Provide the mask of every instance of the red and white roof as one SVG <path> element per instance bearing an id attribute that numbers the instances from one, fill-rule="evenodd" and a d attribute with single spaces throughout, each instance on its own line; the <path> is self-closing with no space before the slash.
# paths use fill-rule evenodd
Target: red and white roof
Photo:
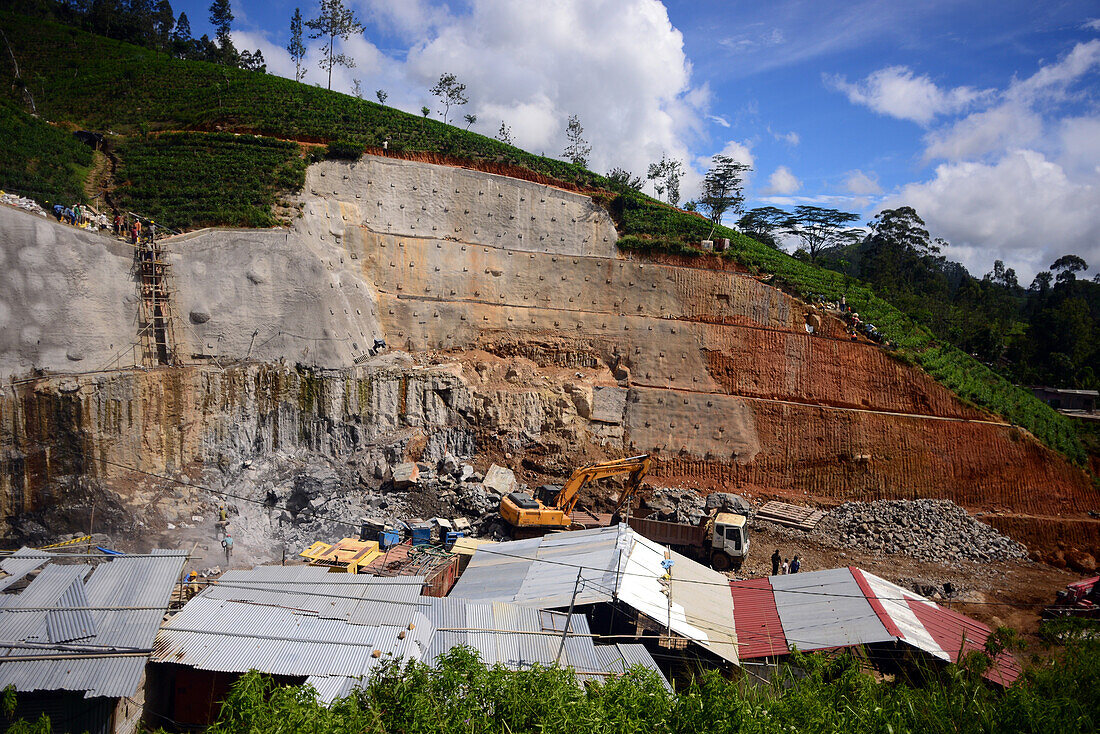
<path id="1" fill-rule="evenodd" d="M 974 650 L 982 651 L 991 629 L 971 618 L 941 606 L 919 595 L 855 567 L 842 568 L 731 582 L 739 657 L 744 660 L 783 655 L 793 648 L 805 651 L 829 649 L 868 644 L 898 642 L 911 645 L 944 662 L 957 662 L 960 656 Z M 1010 685 L 1021 673 L 1018 662 L 1009 654 L 1001 653 L 984 676 L 1001 685 Z"/>

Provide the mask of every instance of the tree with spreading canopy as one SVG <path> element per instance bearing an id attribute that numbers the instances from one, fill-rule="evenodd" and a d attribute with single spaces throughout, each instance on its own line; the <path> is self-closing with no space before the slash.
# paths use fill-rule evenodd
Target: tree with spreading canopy
<path id="1" fill-rule="evenodd" d="M 737 213 L 742 209 L 744 198 L 743 193 L 744 173 L 751 170 L 751 166 L 736 161 L 728 156 L 717 154 L 712 157 L 712 166 L 705 176 L 702 193 L 698 203 L 707 213 L 712 225 L 712 229 L 708 239 L 713 235 L 714 228 L 721 223 L 722 217 L 728 212 Z"/>
<path id="2" fill-rule="evenodd" d="M 863 236 L 863 230 L 846 228 L 845 225 L 860 218 L 856 214 L 833 209 L 824 208 L 808 205 L 799 205 L 784 223 L 783 232 L 799 239 L 808 255 L 810 262 L 815 262 L 821 250 L 828 247 L 841 246 L 859 241 Z"/>
<path id="3" fill-rule="evenodd" d="M 388 93 L 382 89 L 378 89 L 375 93 L 379 103 L 384 105 L 386 100 L 388 97 Z"/>
<path id="4" fill-rule="evenodd" d="M 327 72 L 327 88 L 331 90 L 332 69 L 337 65 L 352 69 L 356 65 L 354 59 L 342 53 L 335 53 L 335 42 L 337 38 L 346 41 L 352 36 L 363 32 L 364 28 L 352 9 L 345 6 L 342 0 L 320 0 L 320 12 L 318 17 L 306 22 L 306 26 L 311 29 L 310 39 L 322 39 L 326 41 L 319 67 Z"/>
<path id="5" fill-rule="evenodd" d="M 1057 259 L 1050 267 L 1050 271 L 1059 271 L 1055 279 L 1057 283 L 1073 283 L 1076 279 L 1076 272 L 1088 271 L 1088 265 L 1085 260 L 1078 256 L 1073 254 L 1067 254 Z"/>
<path id="6" fill-rule="evenodd" d="M 773 206 L 753 208 L 747 212 L 737 221 L 737 226 L 740 231 L 758 241 L 772 248 L 779 249 L 779 242 L 776 235 L 781 232 L 790 216 L 788 212 Z"/>
<path id="7" fill-rule="evenodd" d="M 438 97 L 444 106 L 444 110 L 440 113 L 446 125 L 449 120 L 449 110 L 451 106 L 459 106 L 464 105 L 469 101 L 465 95 L 466 85 L 457 81 L 456 75 L 452 73 L 443 73 L 436 84 L 430 91 L 434 96 Z"/>

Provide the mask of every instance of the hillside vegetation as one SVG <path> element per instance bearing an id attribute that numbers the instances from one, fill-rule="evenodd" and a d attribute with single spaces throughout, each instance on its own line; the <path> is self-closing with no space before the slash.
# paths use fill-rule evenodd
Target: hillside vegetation
<path id="1" fill-rule="evenodd" d="M 31 197 L 43 204 L 63 203 L 68 205 L 85 200 L 83 182 L 92 163 L 92 150 L 77 140 L 69 133 L 21 111 L 15 104 L 4 101 L 0 103 L 0 138 L 4 151 L 0 158 L 0 187 L 8 187 L 20 194 Z"/>
<path id="2" fill-rule="evenodd" d="M 612 192 L 608 179 L 567 162 L 536 156 L 490 138 L 384 106 L 277 77 L 198 61 L 186 61 L 58 24 L 0 12 L 0 20 L 22 69 L 23 79 L 45 118 L 115 133 L 121 165 L 117 195 L 135 210 L 177 227 L 223 224 L 269 225 L 274 221 L 269 209 L 279 188 L 299 187 L 303 163 L 292 159 L 294 144 L 225 135 L 234 132 L 301 141 L 340 142 L 341 148 L 389 143 L 389 150 L 431 153 L 474 162 L 518 167 L 587 189 L 597 189 L 621 229 L 623 249 L 699 254 L 696 243 L 712 231 L 710 222 L 632 191 Z M 962 398 L 1007 418 L 1082 466 L 1087 457 L 1071 422 L 965 353 L 945 342 L 879 297 L 866 284 L 842 274 L 802 262 L 723 226 L 713 236 L 730 238 L 732 248 L 722 255 L 774 278 L 774 283 L 800 296 L 820 295 L 837 300 L 841 295 L 898 347 L 898 357 L 918 364 Z M 13 177 L 43 188 L 61 186 L 59 175 L 43 176 L 29 165 Z M 0 64 L 0 79 L 12 104 L 20 103 L 11 65 Z M 150 134 L 183 129 L 192 131 L 184 136 Z M 71 147 L 58 139 L 59 151 Z"/>
<path id="3" fill-rule="evenodd" d="M 795 656 L 804 675 L 786 675 L 774 686 L 750 687 L 709 670 L 675 693 L 668 691 L 654 673 L 638 668 L 625 675 L 578 686 L 570 671 L 551 667 L 518 672 L 482 665 L 474 654 L 460 647 L 442 656 L 436 669 L 420 663 L 384 665 L 361 688 L 326 708 L 311 687 L 279 686 L 269 677 L 253 672 L 242 677 L 231 690 L 217 722 L 207 731 L 217 734 L 264 732 L 368 733 L 489 732 L 700 734 L 819 732 L 873 733 L 892 732 L 1006 732 L 1062 733 L 1094 731 L 1093 710 L 1100 687 L 1100 648 L 1093 641 L 1076 643 L 1046 664 L 1037 666 L 1011 688 L 1002 692 L 983 682 L 980 673 L 989 658 L 976 652 L 962 665 L 933 673 L 923 683 L 877 682 L 852 656 Z"/>
<path id="4" fill-rule="evenodd" d="M 216 225 L 267 227 L 279 224 L 271 210 L 279 192 L 297 192 L 304 184 L 306 163 L 297 144 L 270 138 L 226 133 L 167 133 L 162 135 L 128 138 L 117 147 L 121 165 L 117 173 L 119 184 L 116 193 L 120 206 L 147 215 L 172 229 Z"/>

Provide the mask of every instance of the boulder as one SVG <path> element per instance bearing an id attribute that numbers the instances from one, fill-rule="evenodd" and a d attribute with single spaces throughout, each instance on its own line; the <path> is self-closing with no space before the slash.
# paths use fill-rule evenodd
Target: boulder
<path id="1" fill-rule="evenodd" d="M 418 485 L 419 481 L 420 470 L 416 463 L 410 462 L 405 462 L 392 467 L 390 471 L 392 481 L 395 489 L 406 489 Z"/>
<path id="2" fill-rule="evenodd" d="M 445 451 L 443 456 L 440 461 L 438 466 L 438 470 L 441 475 L 447 475 L 456 476 L 462 468 L 459 463 L 456 457 L 448 451 Z"/>
<path id="3" fill-rule="evenodd" d="M 741 496 L 736 494 L 716 492 L 709 494 L 706 498 L 705 508 L 708 510 L 717 510 L 721 512 L 727 512 L 746 515 L 751 513 L 753 508 L 751 504 Z"/>
<path id="4" fill-rule="evenodd" d="M 514 473 L 510 469 L 494 464 L 490 466 L 482 482 L 483 486 L 488 490 L 500 496 L 503 496 L 516 491 L 517 485 Z"/>

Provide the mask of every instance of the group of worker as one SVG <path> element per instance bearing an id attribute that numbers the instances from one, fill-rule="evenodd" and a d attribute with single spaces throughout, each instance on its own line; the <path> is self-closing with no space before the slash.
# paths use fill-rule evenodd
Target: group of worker
<path id="1" fill-rule="evenodd" d="M 99 213 L 79 203 L 68 206 L 61 204 L 55 204 L 52 208 L 53 214 L 60 222 L 81 228 L 96 230 L 106 228 L 109 220 L 105 214 Z"/>
<path id="2" fill-rule="evenodd" d="M 157 235 L 157 225 L 155 220 L 148 220 L 148 226 L 144 225 L 140 217 L 116 213 L 113 220 L 109 220 L 106 214 L 96 212 L 86 205 L 77 203 L 70 206 L 55 204 L 52 209 L 56 218 L 63 223 L 94 231 L 111 229 L 116 237 L 124 238 L 134 245 L 142 241 L 156 240 Z"/>
<path id="3" fill-rule="evenodd" d="M 811 294 L 808 299 L 811 305 L 810 310 L 806 317 L 808 333 L 813 333 L 820 329 L 820 320 L 816 312 L 817 308 L 838 313 L 846 323 L 846 334 L 853 341 L 857 341 L 861 336 L 887 347 L 893 347 L 892 343 L 872 324 L 862 319 L 846 300 L 846 296 L 842 295 L 839 300 L 831 300 L 820 294 Z"/>
<path id="4" fill-rule="evenodd" d="M 801 563 L 800 556 L 796 554 L 792 559 L 783 558 L 778 548 L 775 550 L 771 557 L 772 569 L 772 575 L 784 575 L 798 573 L 801 569 Z"/>

